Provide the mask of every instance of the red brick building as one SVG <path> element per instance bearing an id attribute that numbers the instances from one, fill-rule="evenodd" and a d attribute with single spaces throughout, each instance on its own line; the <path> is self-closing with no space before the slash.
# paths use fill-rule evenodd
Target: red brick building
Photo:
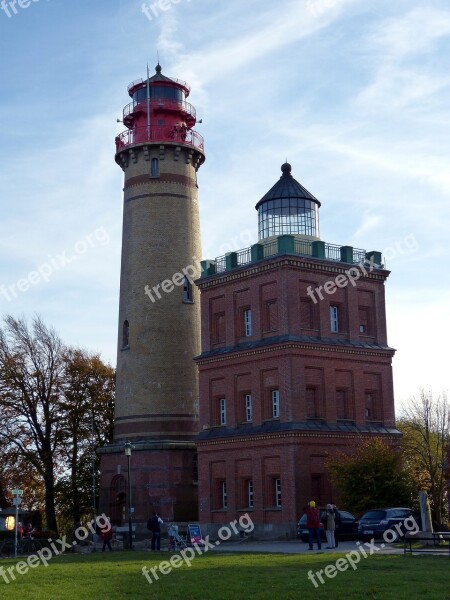
<path id="1" fill-rule="evenodd" d="M 319 504 L 338 500 L 327 475 L 327 458 L 339 452 L 353 449 L 367 436 L 383 436 L 392 442 L 396 438 L 391 360 L 395 352 L 387 344 L 384 283 L 389 273 L 383 267 L 380 253 L 327 244 L 319 239 L 319 201 L 292 177 L 290 165 L 284 164 L 281 178 L 257 205 L 259 224 L 259 242 L 250 248 L 204 263 L 202 277 L 196 282 L 201 291 L 202 353 L 197 359 L 200 381 L 200 432 L 198 440 L 199 518 L 205 530 L 212 530 L 249 511 L 260 535 L 275 536 L 294 535 L 296 524 L 306 502 L 314 498 Z"/>

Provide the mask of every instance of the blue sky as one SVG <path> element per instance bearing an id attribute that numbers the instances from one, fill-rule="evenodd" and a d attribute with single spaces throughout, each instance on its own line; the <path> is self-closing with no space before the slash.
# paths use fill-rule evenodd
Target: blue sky
<path id="1" fill-rule="evenodd" d="M 128 101 L 127 83 L 145 75 L 147 61 L 153 71 L 158 50 L 164 74 L 187 80 L 192 86 L 191 100 L 203 122 L 196 127 L 206 140 L 207 160 L 199 172 L 200 202 L 204 257 L 210 258 L 250 244 L 257 239 L 256 203 L 280 176 L 280 164 L 288 157 L 294 176 L 321 201 L 321 238 L 327 242 L 383 251 L 391 273 L 386 286 L 389 344 L 398 350 L 393 364 L 397 406 L 426 386 L 437 392 L 449 388 L 447 339 L 450 327 L 450 207 L 449 134 L 450 112 L 450 7 L 446 1 L 380 0 L 373 4 L 363 0 L 226 0 L 158 0 L 145 16 L 139 0 L 98 0 L 91 2 L 64 0 L 21 0 L 23 8 L 0 10 L 0 48 L 3 58 L 0 82 L 0 283 L 10 292 L 0 294 L 0 313 L 29 317 L 38 312 L 68 343 L 101 353 L 104 359 L 115 365 L 122 214 L 122 172 L 114 161 L 114 136 L 124 128 L 115 121 Z"/>

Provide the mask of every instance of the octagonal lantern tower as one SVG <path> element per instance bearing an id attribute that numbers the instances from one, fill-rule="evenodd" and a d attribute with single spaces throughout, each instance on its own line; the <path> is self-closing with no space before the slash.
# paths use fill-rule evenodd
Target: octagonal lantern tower
<path id="1" fill-rule="evenodd" d="M 123 110 L 123 122 L 127 129 L 116 137 L 116 161 L 124 171 L 124 200 L 115 421 L 115 442 L 101 451 L 101 509 L 106 510 L 116 524 L 126 521 L 129 488 L 125 469 L 124 444 L 128 439 L 133 445 L 131 464 L 131 504 L 134 522 L 142 525 L 154 509 L 167 519 L 183 520 L 195 518 L 197 509 L 195 462 L 195 438 L 198 432 L 198 376 L 193 357 L 200 353 L 200 308 L 197 288 L 192 282 L 200 273 L 201 250 L 196 172 L 205 160 L 203 138 L 192 129 L 196 122 L 196 110 L 186 99 L 191 91 L 185 82 L 164 76 L 159 63 L 154 76 L 132 82 L 127 89 L 132 100 Z"/>

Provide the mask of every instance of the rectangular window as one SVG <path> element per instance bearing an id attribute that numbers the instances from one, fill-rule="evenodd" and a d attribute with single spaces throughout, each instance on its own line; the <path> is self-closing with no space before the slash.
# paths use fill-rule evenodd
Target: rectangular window
<path id="1" fill-rule="evenodd" d="M 281 494 L 281 480 L 277 478 L 274 480 L 275 494 L 275 506 L 277 507 L 281 507 L 282 503 Z"/>
<path id="2" fill-rule="evenodd" d="M 265 303 L 263 315 L 263 331 L 265 332 L 278 330 L 278 311 L 277 300 L 270 300 Z"/>
<path id="3" fill-rule="evenodd" d="M 339 310 L 337 306 L 332 305 L 331 307 L 330 305 L 330 316 L 331 332 L 335 333 L 339 332 Z"/>
<path id="4" fill-rule="evenodd" d="M 303 299 L 302 297 L 300 304 L 300 314 L 301 328 L 304 329 L 319 330 L 319 313 L 317 305 L 314 304 L 311 299 Z"/>
<path id="5" fill-rule="evenodd" d="M 219 419 L 220 425 L 225 425 L 226 423 L 226 400 L 227 399 L 223 398 L 219 400 Z"/>
<path id="6" fill-rule="evenodd" d="M 213 315 L 212 320 L 212 339 L 213 343 L 220 343 L 225 342 L 225 313 L 221 312 L 222 313 L 217 313 Z"/>
<path id="7" fill-rule="evenodd" d="M 245 419 L 248 423 L 252 421 L 252 398 L 251 394 L 247 394 L 244 396 L 245 406 Z"/>
<path id="8" fill-rule="evenodd" d="M 372 421 L 375 420 L 375 421 L 380 420 L 380 416 L 378 408 L 378 404 L 377 395 L 375 391 L 366 391 L 365 396 L 365 406 L 366 420 Z"/>
<path id="9" fill-rule="evenodd" d="M 320 389 L 316 387 L 311 386 L 306 388 L 306 415 L 308 419 L 320 419 L 323 417 L 321 407 L 321 402 Z"/>
<path id="10" fill-rule="evenodd" d="M 222 504 L 222 508 L 226 509 L 228 505 L 227 498 L 227 486 L 226 481 L 222 481 L 221 484 Z"/>
<path id="11" fill-rule="evenodd" d="M 253 482 L 252 480 L 251 480 L 246 481 L 247 487 L 247 505 L 249 508 L 253 508 L 254 504 Z"/>
<path id="12" fill-rule="evenodd" d="M 244 316 L 244 333 L 245 337 L 248 337 L 252 335 L 252 322 L 251 309 L 246 309 L 243 314 Z"/>
<path id="13" fill-rule="evenodd" d="M 272 396 L 272 417 L 275 418 L 279 418 L 280 416 L 280 399 L 279 390 L 273 390 L 271 394 Z"/>
<path id="14" fill-rule="evenodd" d="M 336 389 L 336 407 L 337 419 L 348 419 L 348 412 L 347 389 Z"/>
<path id="15" fill-rule="evenodd" d="M 369 308 L 363 307 L 360 306 L 358 311 L 359 321 L 359 329 L 360 333 L 368 335 L 372 335 L 372 323 L 371 312 Z"/>

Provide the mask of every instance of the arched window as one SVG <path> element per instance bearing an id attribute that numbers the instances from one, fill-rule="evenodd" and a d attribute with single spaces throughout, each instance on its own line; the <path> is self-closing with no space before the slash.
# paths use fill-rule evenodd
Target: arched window
<path id="1" fill-rule="evenodd" d="M 126 481 L 124 476 L 120 475 L 116 475 L 111 482 L 109 504 L 110 509 L 109 512 L 112 524 L 121 526 L 125 521 L 126 499 Z"/>
<path id="2" fill-rule="evenodd" d="M 122 349 L 128 348 L 129 346 L 129 324 L 128 320 L 125 320 L 123 324 L 122 339 Z"/>
<path id="3" fill-rule="evenodd" d="M 159 161 L 157 158 L 153 158 L 152 160 L 151 158 L 151 177 L 154 178 L 159 178 L 160 176 L 159 165 Z"/>
<path id="4" fill-rule="evenodd" d="M 193 302 L 192 285 L 192 284 L 188 277 L 184 277 L 183 286 L 183 301 L 188 302 Z"/>

